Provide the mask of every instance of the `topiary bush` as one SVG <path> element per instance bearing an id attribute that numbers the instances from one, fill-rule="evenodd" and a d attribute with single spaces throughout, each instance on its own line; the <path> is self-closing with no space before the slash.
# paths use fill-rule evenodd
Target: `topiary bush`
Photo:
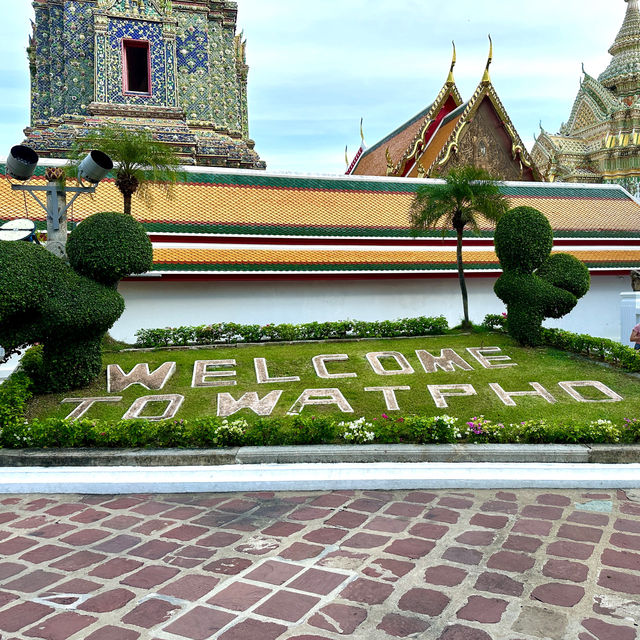
<path id="1" fill-rule="evenodd" d="M 118 280 L 128 274 L 148 271 L 152 265 L 151 244 L 139 222 L 121 214 L 96 214 L 85 221 L 70 235 L 67 247 L 71 265 L 39 246 L 20 242 L 0 242 L 0 337 L 0 343 L 8 353 L 37 342 L 42 345 L 41 361 L 35 356 L 28 361 L 29 371 L 41 392 L 54 392 L 87 386 L 101 371 L 101 342 L 104 335 L 124 311 L 124 301 L 115 288 Z M 123 245 L 115 247 L 112 238 L 117 238 Z"/>
<path id="2" fill-rule="evenodd" d="M 535 209 L 528 207 L 518 207 L 508 212 L 497 224 L 495 235 L 495 247 L 503 272 L 494 287 L 495 294 L 508 306 L 507 330 L 521 345 L 536 346 L 542 343 L 542 323 L 545 318 L 559 318 L 570 312 L 589 289 L 590 279 L 587 267 L 570 254 L 550 254 L 553 244 L 553 234 L 550 224 L 544 215 Z"/>

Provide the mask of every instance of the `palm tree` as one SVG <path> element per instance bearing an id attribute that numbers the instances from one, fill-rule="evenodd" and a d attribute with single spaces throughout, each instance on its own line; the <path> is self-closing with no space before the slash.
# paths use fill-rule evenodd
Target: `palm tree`
<path id="1" fill-rule="evenodd" d="M 133 130 L 117 125 L 104 124 L 92 131 L 77 144 L 75 151 L 78 158 L 91 149 L 97 149 L 107 154 L 114 161 L 116 176 L 115 184 L 124 197 L 124 213 L 130 215 L 132 210 L 132 195 L 137 192 L 146 196 L 149 183 L 158 182 L 170 189 L 178 177 L 179 158 L 168 144 L 154 140 L 151 133 L 145 130 Z"/>
<path id="2" fill-rule="evenodd" d="M 509 209 L 508 200 L 502 195 L 493 177 L 485 170 L 472 166 L 465 166 L 460 168 L 452 169 L 442 184 L 420 186 L 411 205 L 410 222 L 413 235 L 438 227 L 443 224 L 443 236 L 450 227 L 457 232 L 457 265 L 464 310 L 464 327 L 470 327 L 468 307 L 468 296 L 464 273 L 462 254 L 462 243 L 464 230 L 468 225 L 475 233 L 479 232 L 478 215 L 494 223 Z"/>

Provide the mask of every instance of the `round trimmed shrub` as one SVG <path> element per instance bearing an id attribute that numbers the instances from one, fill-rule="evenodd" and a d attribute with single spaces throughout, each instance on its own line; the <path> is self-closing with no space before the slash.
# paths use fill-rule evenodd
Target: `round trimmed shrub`
<path id="1" fill-rule="evenodd" d="M 590 276 L 588 268 L 581 261 L 569 254 L 558 253 L 550 256 L 542 266 L 537 270 L 537 275 L 556 287 L 563 289 L 570 292 L 578 298 L 582 297 L 590 290 Z"/>
<path id="2" fill-rule="evenodd" d="M 102 284 L 113 285 L 125 276 L 147 272 L 151 269 L 153 260 L 152 246 L 141 224 L 132 217 L 119 213 L 98 213 L 86 219 L 70 234 L 67 244 L 69 263 L 76 272 Z"/>

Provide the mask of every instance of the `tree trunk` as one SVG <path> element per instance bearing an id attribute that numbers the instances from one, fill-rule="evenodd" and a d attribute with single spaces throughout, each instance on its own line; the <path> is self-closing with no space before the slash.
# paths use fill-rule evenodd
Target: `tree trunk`
<path id="1" fill-rule="evenodd" d="M 132 215 L 132 196 L 137 190 L 139 186 L 139 182 L 135 177 L 125 173 L 118 173 L 115 182 L 117 188 L 119 189 L 123 196 L 124 204 L 124 213 L 128 215 Z"/>
<path id="2" fill-rule="evenodd" d="M 471 324 L 469 319 L 468 304 L 468 295 L 464 273 L 462 254 L 463 229 L 457 229 L 457 264 L 459 280 L 463 303 L 464 318 L 463 327 L 468 328 Z"/>
<path id="3" fill-rule="evenodd" d="M 133 214 L 132 213 L 132 194 L 130 193 L 123 193 L 124 207 L 124 214 L 129 215 Z"/>

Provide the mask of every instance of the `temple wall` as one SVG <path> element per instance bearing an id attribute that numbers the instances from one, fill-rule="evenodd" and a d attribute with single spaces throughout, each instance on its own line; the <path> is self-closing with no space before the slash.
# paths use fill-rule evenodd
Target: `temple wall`
<path id="1" fill-rule="evenodd" d="M 192 282 L 128 281 L 120 283 L 119 290 L 126 300 L 126 311 L 110 332 L 115 339 L 133 342 L 135 332 L 141 328 L 208 324 L 226 321 L 248 324 L 322 322 L 348 319 L 369 320 L 386 320 L 407 317 L 445 315 L 451 326 L 458 325 L 462 316 L 462 305 L 457 278 L 403 279 L 267 281 Z M 546 321 L 545 326 L 557 326 L 571 331 L 619 340 L 620 334 L 619 292 L 630 289 L 629 278 L 620 276 L 593 276 L 591 290 L 572 313 L 559 321 Z M 486 314 L 504 312 L 504 306 L 493 292 L 494 277 L 473 277 L 467 279 L 470 314 L 473 322 L 480 323 Z"/>

